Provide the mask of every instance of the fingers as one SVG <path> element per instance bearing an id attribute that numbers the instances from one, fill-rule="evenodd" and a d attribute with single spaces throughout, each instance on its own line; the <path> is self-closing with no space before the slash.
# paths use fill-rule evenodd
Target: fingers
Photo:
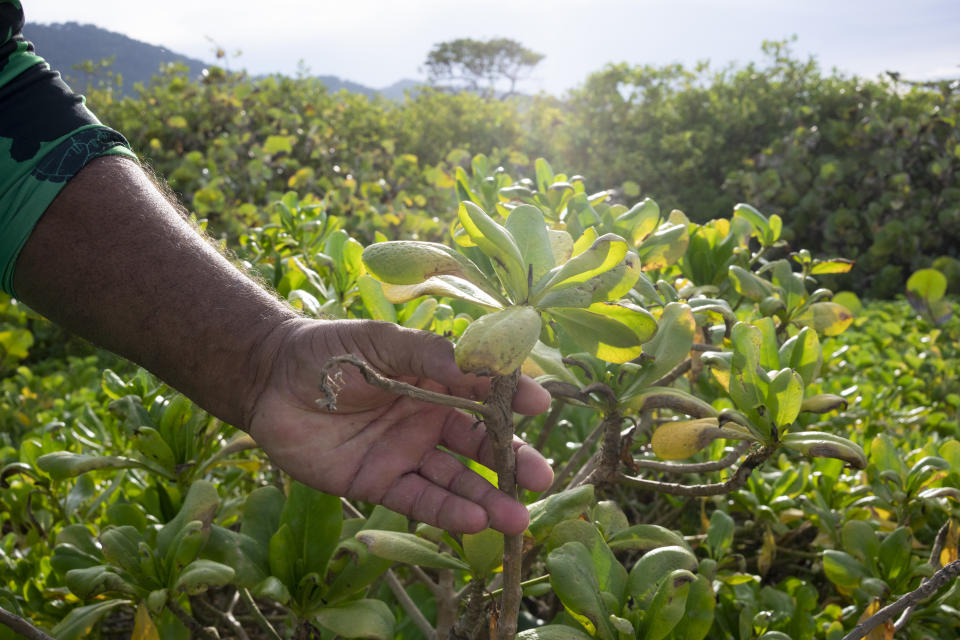
<path id="1" fill-rule="evenodd" d="M 440 444 L 454 452 L 477 461 L 486 466 L 493 468 L 494 464 L 492 445 L 487 435 L 485 425 L 477 423 L 470 417 L 458 412 L 451 412 L 440 435 Z M 548 462 L 537 450 L 515 437 L 513 443 L 516 459 L 517 482 L 521 487 L 534 491 L 545 491 L 553 481 L 553 471 Z"/>
<path id="2" fill-rule="evenodd" d="M 430 379 L 447 387 L 456 395 L 476 399 L 485 398 L 489 391 L 491 378 L 462 373 L 456 365 L 452 343 L 440 336 L 427 332 L 403 328 L 391 323 L 368 321 L 345 321 L 340 324 L 360 353 L 371 365 L 386 375 L 393 377 L 407 376 Z M 532 415 L 543 413 L 549 408 L 551 397 L 547 391 L 532 379 L 524 375 L 520 380 L 513 402 L 513 409 L 521 414 Z"/>
<path id="3" fill-rule="evenodd" d="M 415 519 L 434 524 L 446 530 L 465 533 L 474 533 L 488 526 L 508 534 L 522 533 L 529 523 L 529 516 L 525 507 L 507 496 L 474 472 L 466 468 L 452 455 L 438 450 L 430 453 L 424 458 L 418 474 L 408 473 L 390 488 L 382 500 L 385 507 L 405 513 Z"/>

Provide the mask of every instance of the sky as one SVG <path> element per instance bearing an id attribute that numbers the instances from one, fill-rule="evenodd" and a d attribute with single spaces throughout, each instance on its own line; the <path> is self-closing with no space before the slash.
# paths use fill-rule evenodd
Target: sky
<path id="1" fill-rule="evenodd" d="M 134 0 L 22 0 L 28 23 L 76 22 L 92 24 L 202 60 L 213 61 L 214 42 L 230 53 L 229 67 L 254 73 L 295 73 L 302 67 L 317 75 L 333 75 L 379 89 L 405 78 L 424 79 L 423 63 L 433 44 L 458 38 L 511 38 L 546 56 L 520 88 L 526 92 L 546 91 L 557 95 L 582 84 L 588 75 L 610 63 L 663 65 L 678 62 L 689 66 L 708 59 L 712 68 L 762 61 L 761 42 L 797 37 L 791 48 L 798 57 L 814 56 L 825 70 L 873 78 L 891 69 L 914 81 L 960 76 L 960 0 L 682 0 L 666 1 L 620 0 L 481 0 L 477 1 L 411 0 L 208 0 L 145 2 Z"/>

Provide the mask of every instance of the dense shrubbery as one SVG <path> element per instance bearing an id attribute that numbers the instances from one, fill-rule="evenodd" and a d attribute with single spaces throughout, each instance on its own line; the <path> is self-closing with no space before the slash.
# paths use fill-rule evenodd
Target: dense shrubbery
<path id="1" fill-rule="evenodd" d="M 398 104 L 342 92 L 332 96 L 311 78 L 270 78 L 256 81 L 214 69 L 197 85 L 175 72 L 140 92 L 138 99 L 111 102 L 108 93 L 94 92 L 90 99 L 105 120 L 120 129 L 180 194 L 217 228 L 236 232 L 252 220 L 250 204 L 266 205 L 288 189 L 323 194 L 332 212 L 358 215 L 434 211 L 453 204 L 446 189 L 453 166 L 468 154 L 484 153 L 510 170 L 531 171 L 530 159 L 541 156 L 579 169 L 597 183 L 622 189 L 626 198 L 649 194 L 668 209 L 681 208 L 696 222 L 722 215 L 741 200 L 784 218 L 792 244 L 856 259 L 858 266 L 840 283 L 869 296 L 889 297 L 902 290 L 907 274 L 943 256 L 956 258 L 960 229 L 960 136 L 957 125 L 960 99 L 955 83 L 929 87 L 824 74 L 814 62 L 795 59 L 783 42 L 766 45 L 767 62 L 713 71 L 706 64 L 696 69 L 611 66 L 598 72 L 564 99 L 541 96 L 500 101 L 426 90 Z"/>
<path id="2" fill-rule="evenodd" d="M 881 251 L 897 229 L 871 233 L 932 210 L 949 223 L 949 179 L 957 167 L 956 130 L 941 126 L 956 112 L 956 97 L 923 89 L 900 96 L 887 85 L 830 77 L 774 48 L 770 66 L 724 71 L 611 67 L 593 76 L 566 101 L 545 97 L 500 102 L 427 91 L 398 104 L 327 92 L 309 78 L 252 80 L 214 70 L 198 85 L 172 73 L 125 102 L 97 92 L 90 99 L 103 118 L 120 129 L 244 264 L 307 315 L 380 318 L 458 338 L 486 310 L 472 290 L 429 278 L 421 297 L 381 288 L 363 264 L 363 247 L 379 240 L 416 239 L 446 242 L 480 265 L 484 287 L 506 282 L 505 299 L 535 284 L 485 257 L 483 210 L 519 239 L 542 271 L 563 263 L 563 276 L 540 288 L 535 304 L 549 318 L 539 337 L 558 351 L 538 348 L 531 371 L 552 386 L 555 410 L 517 426 L 552 459 L 559 478 L 552 497 L 533 504 L 520 626 L 529 637 L 550 638 L 539 624 L 563 625 L 563 638 L 839 639 L 873 609 L 909 591 L 958 556 L 960 505 L 960 385 L 956 380 L 960 323 L 932 285 L 921 318 L 903 301 L 866 304 L 816 288 L 813 280 L 844 273 L 846 262 L 816 260 L 802 246 L 846 258 L 847 250 L 908 271 L 954 249 L 933 243 L 952 232 L 927 226 L 912 253 Z M 457 538 L 365 504 L 343 514 L 340 502 L 286 481 L 241 437 L 144 372 L 75 341 L 10 300 L 0 305 L 0 523 L 0 605 L 71 639 L 92 633 L 185 638 L 205 624 L 266 638 L 270 627 L 301 637 L 421 638 L 429 626 L 448 630 L 459 614 L 477 629 L 490 622 L 460 611 L 461 597 L 485 609 L 484 589 L 497 589 L 502 537 L 488 533 Z M 901 625 L 905 638 L 953 638 L 960 627 L 960 591 L 955 586 L 914 607 Z M 889 273 L 859 278 L 872 294 L 904 291 Z M 561 158 L 590 177 L 555 174 L 537 155 Z M 841 234 L 840 202 L 864 234 Z M 734 203 L 743 193 L 764 204 L 767 215 Z M 656 458 L 682 454 L 700 467 L 671 466 Z M 296 523 L 303 512 L 324 525 L 312 534 Z M 698 454 L 681 435 L 709 435 Z M 405 581 L 412 604 L 390 584 Z M 579 243 L 566 251 L 561 228 Z M 897 147 L 904 131 L 915 143 Z M 751 446 L 724 445 L 731 436 Z"/>

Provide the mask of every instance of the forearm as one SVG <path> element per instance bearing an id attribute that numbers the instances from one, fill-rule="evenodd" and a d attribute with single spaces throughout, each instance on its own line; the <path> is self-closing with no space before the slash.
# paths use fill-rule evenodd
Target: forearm
<path id="1" fill-rule="evenodd" d="M 20 255 L 15 276 L 15 289 L 25 303 L 66 328 L 149 369 L 215 415 L 243 429 L 263 374 L 258 367 L 295 314 L 240 272 L 203 239 L 158 190 L 135 163 L 121 158 L 105 157 L 93 161 L 72 179 L 44 214 Z"/>

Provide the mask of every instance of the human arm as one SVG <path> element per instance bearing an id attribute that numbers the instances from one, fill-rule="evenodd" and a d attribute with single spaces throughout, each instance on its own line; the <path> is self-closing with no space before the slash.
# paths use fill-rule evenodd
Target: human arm
<path id="1" fill-rule="evenodd" d="M 474 428 L 473 418 L 448 407 L 420 404 L 373 389 L 357 377 L 346 386 L 336 413 L 323 412 L 314 405 L 321 368 L 329 356 L 351 351 L 387 375 L 458 395 L 481 396 L 488 383 L 455 369 L 450 344 L 442 338 L 378 323 L 304 320 L 245 276 L 202 238 L 133 161 L 108 156 L 91 162 L 71 180 L 42 217 L 20 255 L 14 282 L 19 296 L 34 309 L 75 332 L 144 366 L 221 419 L 251 433 L 267 453 L 291 475 L 321 490 L 380 503 L 424 521 L 461 531 L 476 530 L 486 524 L 514 533 L 526 525 L 526 512 L 436 447 L 440 445 L 490 464 L 482 426 Z M 544 459 L 527 446 L 518 453 L 518 480 L 531 489 L 545 489 L 552 474 Z M 544 410 L 549 400 L 545 392 L 528 380 L 522 384 L 514 408 L 528 414 Z"/>

